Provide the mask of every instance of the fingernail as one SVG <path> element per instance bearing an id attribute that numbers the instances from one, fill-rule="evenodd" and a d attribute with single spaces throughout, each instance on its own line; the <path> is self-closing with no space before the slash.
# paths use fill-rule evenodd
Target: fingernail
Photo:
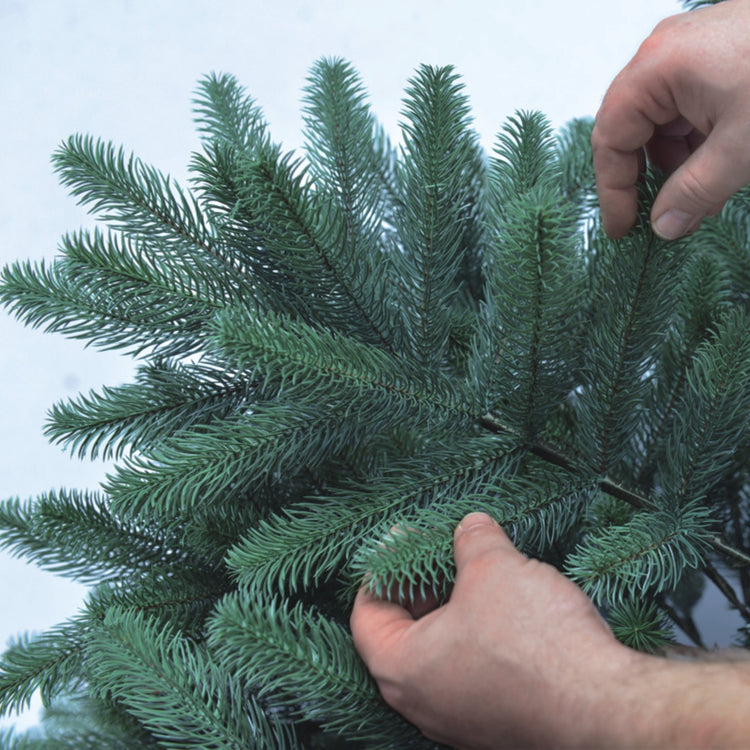
<path id="1" fill-rule="evenodd" d="M 494 519 L 485 513 L 479 512 L 475 512 L 467 515 L 459 524 L 459 531 L 465 531 L 472 528 L 484 525 L 491 526 L 496 526 L 498 525 Z"/>
<path id="2" fill-rule="evenodd" d="M 682 236 L 688 231 L 695 220 L 693 215 L 678 209 L 670 209 L 656 219 L 653 223 L 653 231 L 661 238 L 665 240 L 673 240 Z"/>

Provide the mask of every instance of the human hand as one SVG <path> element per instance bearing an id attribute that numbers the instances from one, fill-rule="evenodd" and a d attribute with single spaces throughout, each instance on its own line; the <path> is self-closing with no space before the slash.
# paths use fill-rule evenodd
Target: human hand
<path id="1" fill-rule="evenodd" d="M 732 194 L 750 182 L 750 0 L 728 0 L 717 5 L 674 16 L 659 24 L 611 85 L 598 112 L 592 135 L 594 165 L 604 230 L 612 237 L 624 236 L 634 223 L 637 209 L 636 185 L 646 154 L 657 167 L 672 173 L 655 199 L 650 216 L 655 233 L 666 239 L 674 239 L 696 229 L 704 217 L 716 214 Z"/>
<path id="2" fill-rule="evenodd" d="M 449 602 L 421 616 L 397 604 L 377 599 L 363 587 L 358 594 L 350 622 L 355 645 L 377 682 L 384 699 L 432 740 L 463 748 L 586 747 L 613 747 L 610 733 L 614 712 L 622 709 L 622 692 L 641 657 L 618 643 L 594 607 L 582 591 L 552 567 L 519 553 L 498 525 L 485 514 L 469 514 L 454 533 L 456 580 Z M 646 747 L 629 737 L 625 747 Z M 631 728 L 614 729 L 625 737 Z"/>

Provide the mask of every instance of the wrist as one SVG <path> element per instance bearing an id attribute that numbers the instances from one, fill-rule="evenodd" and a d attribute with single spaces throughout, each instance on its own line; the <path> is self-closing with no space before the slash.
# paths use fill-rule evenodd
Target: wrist
<path id="1" fill-rule="evenodd" d="M 585 688 L 580 689 L 577 704 L 568 709 L 569 724 L 563 746 L 573 748 L 620 750 L 646 750 L 654 746 L 650 739 L 653 732 L 650 720 L 645 722 L 646 714 L 650 715 L 650 710 L 652 669 L 656 669 L 659 659 L 641 654 L 613 640 L 610 646 L 591 655 Z"/>
<path id="2" fill-rule="evenodd" d="M 669 747 L 687 750 L 717 750 L 746 746 L 750 730 L 750 663 L 672 661 L 661 657 L 645 655 L 620 647 L 624 649 L 603 673 L 590 713 L 593 718 L 590 733 L 581 747 L 606 747 L 612 750 L 645 750 Z"/>

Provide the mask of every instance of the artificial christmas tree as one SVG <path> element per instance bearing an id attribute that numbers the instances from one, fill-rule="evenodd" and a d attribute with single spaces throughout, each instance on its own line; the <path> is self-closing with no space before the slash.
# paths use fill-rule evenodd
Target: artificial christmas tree
<path id="1" fill-rule="evenodd" d="M 305 93 L 306 156 L 287 154 L 271 140 L 259 110 L 231 76 L 213 75 L 201 81 L 194 106 L 204 148 L 191 159 L 191 190 L 105 143 L 74 136 L 53 157 L 63 184 L 102 221 L 103 229 L 67 235 L 53 264 L 16 264 L 3 271 L 0 300 L 25 323 L 131 353 L 140 361 L 134 382 L 82 396 L 51 409 L 46 434 L 76 454 L 116 459 L 116 466 L 98 491 L 57 490 L 31 501 L 8 500 L 0 509 L 0 543 L 40 565 L 93 585 L 84 610 L 49 633 L 19 639 L 2 658 L 0 705 L 6 713 L 24 705 L 38 688 L 48 706 L 44 738 L 4 736 L 2 747 L 76 748 L 425 747 L 431 744 L 383 703 L 351 645 L 347 624 L 353 594 L 364 579 L 378 593 L 408 597 L 430 590 L 447 597 L 452 579 L 451 532 L 464 513 L 482 508 L 499 520 L 523 549 L 562 568 L 595 599 L 624 643 L 652 651 L 669 641 L 674 626 L 700 643 L 685 594 L 707 575 L 748 620 L 748 427 L 750 356 L 748 209 L 743 194 L 687 241 L 664 244 L 642 223 L 624 241 L 609 241 L 598 227 L 589 152 L 590 121 L 579 120 L 555 137 L 541 114 L 521 112 L 504 126 L 489 159 L 479 146 L 460 81 L 452 68 L 421 67 L 405 93 L 402 147 L 395 149 L 369 111 L 362 85 L 349 63 L 322 59 L 313 69 Z M 739 566 L 739 592 L 722 575 L 719 561 Z M 642 187 L 647 202 L 659 179 L 649 174 Z"/>

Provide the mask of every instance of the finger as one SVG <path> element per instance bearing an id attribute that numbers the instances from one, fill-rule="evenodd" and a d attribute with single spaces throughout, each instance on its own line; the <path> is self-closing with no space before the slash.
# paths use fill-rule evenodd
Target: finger
<path id="1" fill-rule="evenodd" d="M 736 132 L 721 124 L 716 127 L 702 144 L 671 176 L 663 186 L 653 205 L 651 216 L 654 232 L 664 239 L 675 239 L 697 228 L 703 218 L 716 213 L 731 195 L 750 182 L 750 160 L 744 140 L 737 137 Z"/>
<path id="2" fill-rule="evenodd" d="M 594 150 L 593 160 L 596 177 L 596 186 L 601 215 L 602 225 L 607 235 L 613 238 L 623 237 L 634 224 L 637 216 L 637 205 L 638 199 L 637 184 L 640 174 L 641 150 L 629 152 L 598 146 L 592 143 Z"/>
<path id="3" fill-rule="evenodd" d="M 697 131 L 682 117 L 664 126 L 658 127 L 646 147 L 650 162 L 666 173 L 671 173 L 684 163 L 700 145 L 705 140 L 705 136 Z"/>
<path id="4" fill-rule="evenodd" d="M 525 557 L 514 547 L 512 542 L 499 525 L 488 515 L 484 513 L 471 513 L 465 517 L 457 527 L 454 534 L 454 555 L 457 571 L 457 575 L 471 561 L 488 553 L 500 553 L 508 556 L 521 558 Z"/>
<path id="5" fill-rule="evenodd" d="M 398 645 L 405 634 L 414 623 L 414 618 L 408 610 L 396 603 L 378 598 L 364 585 L 357 594 L 350 619 L 350 627 L 355 647 L 364 661 L 370 668 L 385 655 L 398 659 L 399 650 Z"/>
<path id="6" fill-rule="evenodd" d="M 395 600 L 410 613 L 412 617 L 416 620 L 433 611 L 439 607 L 442 603 L 441 599 L 435 591 L 431 589 L 426 589 L 422 591 L 416 591 L 409 597 L 402 597 Z"/>
<path id="7" fill-rule="evenodd" d="M 644 148 L 651 140 L 657 126 L 677 121 L 680 115 L 669 92 L 661 87 L 658 77 L 651 75 L 650 65 L 644 65 L 637 57 L 615 80 L 610 87 L 597 114 L 591 140 L 595 173 L 603 226 L 609 237 L 622 237 L 635 222 L 637 211 L 637 184 L 640 172 L 639 166 Z"/>

